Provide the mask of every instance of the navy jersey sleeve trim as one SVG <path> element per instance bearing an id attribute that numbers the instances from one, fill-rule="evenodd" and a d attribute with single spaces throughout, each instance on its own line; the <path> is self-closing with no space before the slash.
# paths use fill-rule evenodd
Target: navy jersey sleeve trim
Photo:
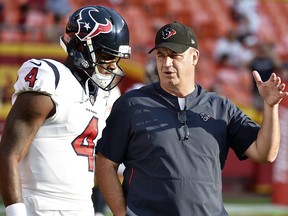
<path id="1" fill-rule="evenodd" d="M 56 89 L 59 83 L 60 76 L 59 71 L 55 65 L 50 62 L 46 60 L 42 60 L 45 61 L 48 65 L 53 71 L 55 76 L 55 89 Z"/>

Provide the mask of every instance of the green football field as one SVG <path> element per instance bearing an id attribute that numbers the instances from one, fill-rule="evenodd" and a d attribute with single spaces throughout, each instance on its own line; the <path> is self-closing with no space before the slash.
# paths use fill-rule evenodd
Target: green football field
<path id="1" fill-rule="evenodd" d="M 259 197 L 261 198 L 250 197 L 244 196 L 246 197 L 240 197 L 228 198 L 224 199 L 225 205 L 225 207 L 228 212 L 230 216 L 288 216 L 288 206 L 280 206 L 272 205 L 268 197 Z M 0 196 L 0 216 L 5 216 L 4 209 L 1 198 Z M 108 216 L 113 216 L 109 212 L 105 215 Z"/>
<path id="2" fill-rule="evenodd" d="M 224 194 L 224 199 L 225 207 L 230 216 L 288 216 L 288 206 L 279 206 L 271 204 L 271 200 L 270 200 L 269 196 L 253 195 L 251 193 L 251 196 L 247 195 L 229 197 L 228 195 L 225 200 L 225 196 Z"/>

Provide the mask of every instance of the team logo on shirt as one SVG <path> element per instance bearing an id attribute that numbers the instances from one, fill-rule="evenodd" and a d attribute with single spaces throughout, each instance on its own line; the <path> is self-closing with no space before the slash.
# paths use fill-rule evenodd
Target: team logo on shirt
<path id="1" fill-rule="evenodd" d="M 206 122 L 210 119 L 210 115 L 203 112 L 201 112 L 200 115 L 203 121 Z"/>
<path id="2" fill-rule="evenodd" d="M 166 28 L 166 29 L 162 31 L 162 35 L 164 40 L 166 40 L 171 37 L 171 36 L 176 34 L 176 30 L 168 28 Z"/>
<path id="3" fill-rule="evenodd" d="M 99 19 L 102 17 L 96 16 L 92 16 L 91 14 L 100 12 L 95 8 L 91 7 L 87 7 L 80 11 L 78 21 L 77 19 L 78 27 L 78 31 L 76 34 L 78 38 L 82 41 L 85 41 L 90 39 L 102 33 L 107 33 L 111 32 L 113 27 L 111 22 L 107 19 L 106 18 L 100 21 L 101 20 L 95 20 L 95 17 L 99 17 Z M 83 21 L 83 17 L 85 17 L 85 22 Z"/>

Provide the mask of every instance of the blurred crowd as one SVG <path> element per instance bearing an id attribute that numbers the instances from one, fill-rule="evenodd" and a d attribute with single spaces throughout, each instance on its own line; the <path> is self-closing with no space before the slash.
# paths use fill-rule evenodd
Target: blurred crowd
<path id="1" fill-rule="evenodd" d="M 275 41 L 275 35 L 270 34 L 274 39 L 265 36 L 263 28 L 264 23 L 268 29 L 267 22 L 270 17 L 258 9 L 265 2 L 258 0 L 183 0 L 179 1 L 171 0 L 92 0 L 0 0 L 0 43 L 31 42 L 58 43 L 59 37 L 63 32 L 69 14 L 76 9 L 84 5 L 95 4 L 110 6 L 124 16 L 129 26 L 131 35 L 132 59 L 142 64 L 149 76 L 155 72 L 155 61 L 146 53 L 154 44 L 153 36 L 157 29 L 164 24 L 173 20 L 177 20 L 191 26 L 195 31 L 199 41 L 200 59 L 197 70 L 196 78 L 201 85 L 208 90 L 216 91 L 223 95 L 228 97 L 241 107 L 253 107 L 251 108 L 261 111 L 262 107 L 258 100 L 258 96 L 252 76 L 252 70 L 258 70 L 263 80 L 267 80 L 271 73 L 275 72 L 281 76 L 283 80 L 288 80 L 288 71 L 287 56 L 280 52 L 281 47 L 280 40 Z M 7 101 L 7 94 L 11 94 L 11 90 L 6 91 L 6 84 L 1 92 L 2 102 Z M 277 2 L 287 8 L 288 2 L 270 0 L 273 5 Z M 287 16 L 281 20 L 288 26 Z M 147 79 L 145 83 L 152 82 Z"/>

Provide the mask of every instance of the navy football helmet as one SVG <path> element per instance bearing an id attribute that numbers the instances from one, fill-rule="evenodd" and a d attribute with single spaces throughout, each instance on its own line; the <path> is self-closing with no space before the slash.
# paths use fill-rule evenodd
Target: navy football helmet
<path id="1" fill-rule="evenodd" d="M 79 9 L 71 15 L 66 26 L 65 34 L 60 37 L 60 43 L 63 48 L 68 54 L 74 65 L 86 74 L 102 89 L 107 91 L 112 89 L 121 81 L 125 74 L 118 64 L 121 58 L 130 58 L 131 48 L 129 45 L 129 30 L 126 22 L 120 14 L 110 8 L 103 6 L 86 6 Z M 107 68 L 107 61 L 109 65 L 111 58 L 116 63 L 117 67 L 112 69 Z M 105 69 L 105 74 L 99 72 L 99 68 Z"/>

